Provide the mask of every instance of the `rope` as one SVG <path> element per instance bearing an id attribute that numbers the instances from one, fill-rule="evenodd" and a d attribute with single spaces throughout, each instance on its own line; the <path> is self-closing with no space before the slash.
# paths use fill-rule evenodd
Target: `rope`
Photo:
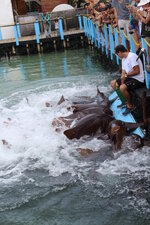
<path id="1" fill-rule="evenodd" d="M 82 16 L 88 17 L 90 14 L 79 14 Z"/>
<path id="2" fill-rule="evenodd" d="M 124 30 L 122 30 L 122 32 L 126 39 L 129 40 L 128 36 L 125 34 Z"/>
<path id="3" fill-rule="evenodd" d="M 106 24 L 105 23 L 105 27 L 108 28 L 110 27 L 106 26 Z"/>
<path id="4" fill-rule="evenodd" d="M 140 46 L 141 44 L 141 42 L 139 43 L 136 42 L 133 36 L 133 34 L 131 34 L 131 37 L 134 42 L 136 46 Z"/>
<path id="5" fill-rule="evenodd" d="M 119 32 L 117 28 L 115 28 L 118 34 L 120 33 L 120 30 Z"/>
<path id="6" fill-rule="evenodd" d="M 113 31 L 112 26 L 110 26 L 111 33 L 114 34 L 114 29 Z"/>
<path id="7" fill-rule="evenodd" d="M 150 43 L 147 42 L 146 38 L 144 38 L 144 40 L 148 47 L 150 47 Z"/>

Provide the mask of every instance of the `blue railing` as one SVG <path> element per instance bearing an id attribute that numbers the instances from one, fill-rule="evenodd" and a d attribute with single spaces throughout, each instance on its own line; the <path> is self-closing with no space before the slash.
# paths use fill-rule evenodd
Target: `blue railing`
<path id="1" fill-rule="evenodd" d="M 105 48 L 105 51 L 106 55 L 110 55 L 111 60 L 113 60 L 114 50 L 114 49 L 118 44 L 119 46 L 119 36 L 120 34 L 121 42 L 126 48 L 126 42 L 129 41 L 130 45 L 130 51 L 134 53 L 136 53 L 136 47 L 138 47 L 141 45 L 135 41 L 133 32 L 129 32 L 129 39 L 128 37 L 125 33 L 123 27 L 119 32 L 117 28 L 112 29 L 112 28 L 109 24 L 108 28 L 104 23 L 104 26 L 100 29 L 99 30 L 98 25 L 93 23 L 93 21 L 88 18 L 84 17 L 83 18 L 83 22 L 85 33 L 85 35 L 91 42 L 95 44 L 95 47 L 101 48 L 103 53 Z M 143 48 L 144 48 L 146 52 L 146 55 L 148 64 L 149 64 L 148 45 L 150 48 L 150 43 L 147 42 L 145 38 L 141 38 L 142 49 Z M 145 56 L 143 56 L 144 60 L 145 78 L 146 84 L 146 88 L 149 89 L 150 89 L 150 72 L 149 74 L 147 70 L 146 72 L 145 63 Z M 119 64 L 119 58 L 116 54 L 116 59 L 118 66 Z"/>

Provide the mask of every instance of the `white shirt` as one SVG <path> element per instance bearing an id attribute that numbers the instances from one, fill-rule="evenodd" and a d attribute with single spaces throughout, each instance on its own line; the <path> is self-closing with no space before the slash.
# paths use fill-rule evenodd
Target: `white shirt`
<path id="1" fill-rule="evenodd" d="M 138 57 L 135 53 L 129 52 L 127 57 L 122 59 L 122 69 L 125 70 L 125 71 L 127 74 L 132 71 L 133 67 L 138 66 L 139 66 L 140 71 L 139 74 L 132 76 L 127 77 L 129 78 L 133 78 L 143 83 L 144 83 L 144 74 L 143 67 L 142 63 L 140 59 L 137 60 L 137 56 Z"/>
<path id="2" fill-rule="evenodd" d="M 55 22 L 55 30 L 59 29 L 59 23 L 57 22 Z"/>

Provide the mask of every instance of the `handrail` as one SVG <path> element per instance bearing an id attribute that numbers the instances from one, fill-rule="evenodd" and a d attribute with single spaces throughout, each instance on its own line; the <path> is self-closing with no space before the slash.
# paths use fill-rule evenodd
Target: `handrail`
<path id="1" fill-rule="evenodd" d="M 147 41 L 145 37 L 142 37 L 140 43 L 137 43 L 134 38 L 133 32 L 131 30 L 129 33 L 129 37 L 125 34 L 124 29 L 125 28 L 121 28 L 120 31 L 116 28 L 114 28 L 114 32 L 112 32 L 112 28 L 109 24 L 109 27 L 105 24 L 104 23 L 100 30 L 97 25 L 96 27 L 92 20 L 88 20 L 90 19 L 87 17 L 83 17 L 83 22 L 85 31 L 85 35 L 88 39 L 92 41 L 92 45 L 93 43 L 93 37 L 95 41 L 96 40 L 95 45 L 96 48 L 97 46 L 97 42 L 101 41 L 100 42 L 102 50 L 103 53 L 105 48 L 106 55 L 110 54 L 112 61 L 113 59 L 114 50 L 114 46 L 117 47 L 115 46 L 119 45 L 119 35 L 121 35 L 121 40 L 123 45 L 126 47 L 126 40 L 130 42 L 130 51 L 136 53 L 136 46 L 140 47 L 139 46 L 141 45 L 146 51 L 147 55 L 147 62 L 150 63 L 149 61 L 148 52 L 148 47 L 150 47 L 150 43 Z M 149 90 L 150 88 L 150 74 L 149 72 L 145 70 L 145 74 L 146 86 Z M 100 33 L 101 37 L 100 38 L 98 34 L 96 39 L 95 39 L 94 35 L 95 31 Z M 119 60 L 118 56 L 116 56 L 117 63 L 119 66 Z M 144 61 L 144 69 L 145 67 L 145 59 Z M 91 27 L 91 23 L 92 25 L 92 30 Z M 97 39 L 99 38 L 100 40 Z M 110 51 L 107 50 L 109 49 Z M 94 27 L 94 31 L 93 29 Z M 98 28 L 98 32 L 97 30 Z"/>

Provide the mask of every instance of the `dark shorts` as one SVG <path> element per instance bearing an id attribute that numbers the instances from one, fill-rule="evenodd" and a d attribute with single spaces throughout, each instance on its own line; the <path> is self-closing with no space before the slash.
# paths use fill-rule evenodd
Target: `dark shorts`
<path id="1" fill-rule="evenodd" d="M 143 83 L 133 78 L 125 78 L 125 84 L 127 87 L 127 89 L 128 91 L 142 87 L 146 84 L 144 83 Z M 116 81 L 119 86 L 121 85 L 121 80 L 119 77 Z"/>

